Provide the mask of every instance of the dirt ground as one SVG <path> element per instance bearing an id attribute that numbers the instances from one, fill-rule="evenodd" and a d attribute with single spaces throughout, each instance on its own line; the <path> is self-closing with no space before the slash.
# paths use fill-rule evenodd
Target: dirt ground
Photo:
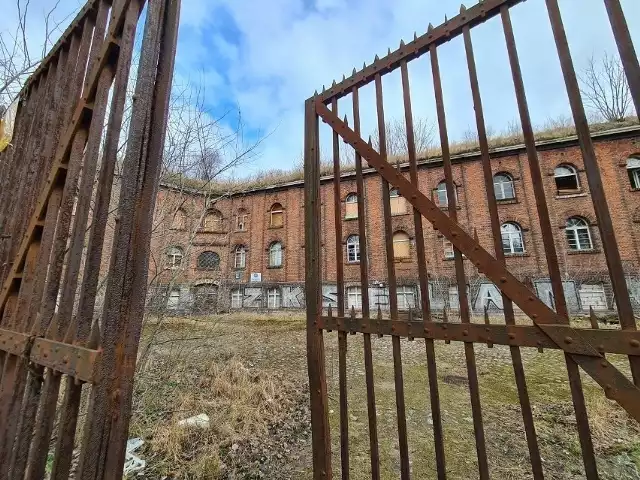
<path id="1" fill-rule="evenodd" d="M 309 419 L 304 321 L 301 315 L 277 316 L 237 314 L 222 316 L 191 318 L 149 319 L 143 339 L 130 436 L 140 436 L 147 442 L 139 454 L 148 462 L 142 478 L 155 479 L 311 479 L 311 439 Z M 583 469 L 563 355 L 556 351 L 521 350 L 547 479 L 584 479 Z M 509 350 L 505 347 L 476 345 L 475 350 L 491 479 L 523 479 L 532 478 Z M 435 342 L 449 478 L 472 479 L 478 476 L 463 344 Z M 600 475 L 604 479 L 640 479 L 640 428 L 614 403 L 606 399 L 597 385 L 586 375 L 582 375 Z M 424 341 L 401 341 L 412 479 L 435 478 L 435 462 Z M 399 478 L 399 461 L 391 338 L 373 338 L 374 367 L 382 479 Z M 362 335 L 348 336 L 348 380 L 350 448 L 350 478 L 357 480 L 370 478 L 368 422 L 364 375 Z M 337 333 L 326 333 L 326 368 L 330 402 L 329 413 L 332 436 L 334 477 L 340 477 Z M 178 426 L 179 421 L 205 412 L 211 420 L 208 428 Z M 629 370 L 625 358 L 609 358 L 625 372 Z"/>

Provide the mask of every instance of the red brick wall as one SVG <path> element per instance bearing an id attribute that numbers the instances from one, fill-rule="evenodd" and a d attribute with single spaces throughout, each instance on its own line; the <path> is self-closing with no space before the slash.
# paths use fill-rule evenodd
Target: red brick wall
<path id="1" fill-rule="evenodd" d="M 155 232 L 152 240 L 151 279 L 158 275 L 159 283 L 166 282 L 174 272 L 163 269 L 163 253 L 167 246 L 193 244 L 176 281 L 190 283 L 205 279 L 227 284 L 248 282 L 250 272 L 261 273 L 264 284 L 299 284 L 304 282 L 304 186 L 298 182 L 288 186 L 274 187 L 236 195 L 216 201 L 215 206 L 224 216 L 224 233 L 196 233 L 192 243 L 189 239 L 192 228 L 181 231 L 169 230 L 167 223 L 179 203 L 193 221 L 202 213 L 203 202 L 200 196 L 164 187 L 159 193 Z M 576 140 L 565 140 L 537 147 L 556 248 L 562 273 L 572 278 L 587 279 L 606 275 L 606 264 L 580 150 Z M 640 191 L 631 191 L 625 161 L 631 154 L 640 152 L 640 136 L 636 133 L 619 137 L 604 136 L 593 139 L 620 251 L 627 272 L 637 274 L 640 268 L 640 224 L 633 219 L 640 220 Z M 522 147 L 491 153 L 493 173 L 506 172 L 514 178 L 516 200 L 498 204 L 500 222 L 517 222 L 523 229 L 525 254 L 506 258 L 508 267 L 521 278 L 529 280 L 548 276 L 539 222 L 526 152 Z M 470 235 L 476 234 L 482 246 L 492 253 L 493 245 L 481 162 L 478 155 L 464 155 L 453 159 L 453 174 L 458 196 L 458 221 Z M 381 183 L 379 175 L 366 174 L 364 186 L 370 281 L 385 281 L 386 267 Z M 324 282 L 336 282 L 336 255 L 333 181 L 327 178 L 321 184 L 321 238 Z M 428 271 L 433 278 L 454 276 L 454 261 L 444 258 L 442 235 L 423 219 Z M 359 265 L 346 262 L 346 238 L 358 232 L 358 220 L 344 220 L 346 195 L 356 191 L 355 177 L 343 178 L 340 188 L 342 235 L 339 253 L 344 260 L 345 281 L 358 281 L 360 274 Z M 576 254 L 567 250 L 564 227 L 567 217 L 578 215 L 590 221 L 594 252 Z M 554 168 L 561 163 L 571 164 L 578 170 L 581 187 L 580 194 L 561 197 L 557 195 L 553 174 Z M 421 191 L 431 197 L 438 183 L 444 179 L 441 161 L 420 167 L 419 180 Z M 417 284 L 417 265 L 414 258 L 409 261 L 395 262 L 398 284 Z M 211 249 L 221 256 L 220 271 L 203 271 L 196 268 L 197 254 Z M 413 211 L 407 201 L 407 214 L 392 216 L 392 231 L 404 230 L 414 240 Z M 268 268 L 268 246 L 275 241 L 281 241 L 284 247 L 282 268 Z M 241 244 L 248 248 L 246 269 L 240 272 L 242 280 L 236 281 L 234 265 L 234 248 Z M 276 202 L 284 207 L 284 227 L 275 229 L 269 226 L 270 208 Z M 240 208 L 249 212 L 246 232 L 235 231 L 235 216 Z M 472 278 L 479 272 L 465 260 L 466 275 Z M 415 255 L 415 243 L 410 250 Z"/>

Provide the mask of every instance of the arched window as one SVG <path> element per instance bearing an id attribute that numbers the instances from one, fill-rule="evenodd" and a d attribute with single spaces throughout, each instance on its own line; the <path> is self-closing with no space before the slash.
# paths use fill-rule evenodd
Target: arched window
<path id="1" fill-rule="evenodd" d="M 271 206 L 270 212 L 270 227 L 274 228 L 278 228 L 283 226 L 284 222 L 282 205 L 280 203 L 276 203 Z"/>
<path id="2" fill-rule="evenodd" d="M 183 248 L 176 246 L 171 246 L 166 250 L 167 260 L 167 266 L 170 268 L 177 268 L 181 266 L 183 258 Z"/>
<path id="3" fill-rule="evenodd" d="M 588 222 L 584 218 L 575 216 L 577 217 L 571 217 L 567 220 L 566 227 L 566 236 L 568 244 L 570 250 L 575 251 L 593 250 L 593 246 Z"/>
<path id="4" fill-rule="evenodd" d="M 171 225 L 171 229 L 178 230 L 186 230 L 186 213 L 182 209 L 178 209 L 174 214 Z"/>
<path id="5" fill-rule="evenodd" d="M 573 193 L 580 189 L 580 185 L 577 170 L 572 165 L 564 164 L 565 165 L 560 165 L 555 168 L 554 173 L 555 183 L 559 194 L 566 193 Z"/>
<path id="6" fill-rule="evenodd" d="M 202 227 L 203 230 L 213 232 L 221 232 L 223 229 L 223 217 L 221 213 L 217 210 L 209 210 L 203 218 Z"/>
<path id="7" fill-rule="evenodd" d="M 283 248 L 281 242 L 273 242 L 269 248 L 269 267 L 282 267 L 283 254 L 282 256 Z"/>
<path id="8" fill-rule="evenodd" d="M 198 257 L 197 261 L 197 265 L 199 269 L 215 270 L 219 270 L 220 261 L 220 257 L 216 252 L 210 251 L 206 251 L 201 253 Z"/>
<path id="9" fill-rule="evenodd" d="M 351 193 L 347 195 L 345 202 L 345 218 L 358 218 L 358 199 L 357 194 Z"/>
<path id="10" fill-rule="evenodd" d="M 398 231 L 393 234 L 393 246 L 394 258 L 398 259 L 401 258 L 408 258 L 410 255 L 410 237 L 406 232 L 402 231 Z"/>
<path id="11" fill-rule="evenodd" d="M 243 209 L 239 209 L 236 216 L 236 230 L 239 231 L 245 231 L 247 230 L 248 222 L 248 215 L 247 211 Z"/>
<path id="12" fill-rule="evenodd" d="M 630 182 L 631 187 L 634 189 L 640 189 L 640 155 L 628 158 L 626 166 Z"/>
<path id="13" fill-rule="evenodd" d="M 391 215 L 401 215 L 406 213 L 407 209 L 405 199 L 400 194 L 399 189 L 393 188 L 389 191 L 390 199 Z"/>
<path id="14" fill-rule="evenodd" d="M 437 186 L 435 191 L 436 195 L 437 204 L 441 207 L 448 207 L 448 197 L 447 190 L 446 181 L 441 181 Z M 454 192 L 456 204 L 458 199 L 457 194 L 457 187 L 458 186 L 454 185 Z"/>
<path id="15" fill-rule="evenodd" d="M 347 246 L 347 262 L 359 262 L 360 260 L 359 235 L 352 235 L 347 238 L 346 248 Z"/>
<path id="16" fill-rule="evenodd" d="M 524 247 L 521 227 L 516 223 L 512 222 L 508 222 L 501 225 L 501 231 L 503 251 L 506 255 L 515 254 L 524 253 Z"/>
<path id="17" fill-rule="evenodd" d="M 515 198 L 515 194 L 513 180 L 511 176 L 505 173 L 499 173 L 494 176 L 493 180 L 495 196 L 497 200 L 504 200 L 511 199 Z"/>
<path id="18" fill-rule="evenodd" d="M 236 269 L 244 269 L 246 265 L 246 246 L 240 245 L 235 248 L 234 255 L 234 265 Z"/>

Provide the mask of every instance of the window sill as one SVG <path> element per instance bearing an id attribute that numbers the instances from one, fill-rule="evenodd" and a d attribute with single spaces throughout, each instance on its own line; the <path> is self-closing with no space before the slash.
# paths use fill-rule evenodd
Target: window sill
<path id="1" fill-rule="evenodd" d="M 630 187 L 629 190 L 631 192 L 640 192 L 640 187 Z"/>
<path id="2" fill-rule="evenodd" d="M 344 217 L 344 219 L 342 220 L 347 221 L 358 220 L 359 217 L 357 216 L 352 216 L 348 217 Z"/>
<path id="3" fill-rule="evenodd" d="M 408 212 L 405 212 L 391 213 L 391 216 L 394 217 L 409 215 L 411 213 L 407 211 Z"/>
<path id="4" fill-rule="evenodd" d="M 285 228 L 284 227 L 284 225 L 280 226 L 271 226 L 267 227 L 268 230 L 272 230 Z"/>
<path id="5" fill-rule="evenodd" d="M 226 234 L 227 232 L 223 230 L 207 230 L 201 229 L 196 232 L 199 234 Z"/>
<path id="6" fill-rule="evenodd" d="M 218 272 L 221 270 L 218 268 L 210 268 L 196 267 L 196 269 L 194 270 L 201 272 Z"/>
<path id="7" fill-rule="evenodd" d="M 360 261 L 348 261 L 347 260 L 346 265 L 359 265 L 360 263 Z"/>
<path id="8" fill-rule="evenodd" d="M 441 209 L 439 210 L 448 211 L 449 207 L 445 205 L 446 206 L 442 206 L 438 205 L 439 206 L 437 207 Z M 456 208 L 456 210 L 460 210 L 463 208 L 459 205 L 457 205 Z"/>
<path id="9" fill-rule="evenodd" d="M 272 266 L 270 265 L 266 267 L 267 269 L 272 270 L 282 269 L 283 267 L 283 265 L 276 266 Z"/>
<path id="10" fill-rule="evenodd" d="M 453 261 L 455 260 L 455 256 L 451 257 L 444 257 L 443 260 L 446 261 Z M 462 259 L 465 260 L 468 258 L 464 255 L 462 255 Z"/>
<path id="11" fill-rule="evenodd" d="M 520 203 L 518 199 L 516 198 L 508 198 L 506 199 L 496 199 L 497 204 L 500 205 L 512 204 L 516 204 Z"/>
<path id="12" fill-rule="evenodd" d="M 235 267 L 231 270 L 238 272 L 236 271 L 245 271 L 246 269 L 246 267 Z"/>
<path id="13" fill-rule="evenodd" d="M 585 192 L 579 191 L 575 191 L 577 192 L 567 193 L 563 193 L 557 192 L 555 198 L 558 199 L 566 199 L 573 198 L 586 197 L 588 194 Z"/>
<path id="14" fill-rule="evenodd" d="M 528 257 L 531 255 L 527 252 L 519 253 L 508 253 L 504 252 L 504 257 L 507 258 L 521 258 Z"/>
<path id="15" fill-rule="evenodd" d="M 591 249 L 589 250 L 568 250 L 567 253 L 569 255 L 578 255 L 593 254 L 597 254 L 602 252 L 598 249 Z"/>
<path id="16" fill-rule="evenodd" d="M 235 232 L 233 233 L 246 233 L 247 231 L 246 229 L 242 230 L 237 229 L 233 231 Z"/>

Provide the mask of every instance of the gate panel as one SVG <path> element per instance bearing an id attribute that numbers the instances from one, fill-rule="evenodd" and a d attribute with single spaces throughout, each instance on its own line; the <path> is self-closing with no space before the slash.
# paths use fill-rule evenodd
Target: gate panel
<path id="1" fill-rule="evenodd" d="M 0 169 L 6 185 L 1 191 L 0 222 L 6 242 L 0 243 L 0 258 L 2 262 L 0 304 L 0 479 L 16 478 L 43 479 L 48 458 L 53 458 L 50 478 L 68 479 L 75 447 L 80 450 L 76 479 L 121 478 L 131 401 L 132 382 L 144 306 L 151 221 L 161 162 L 179 19 L 179 0 L 153 0 L 148 5 L 128 134 L 124 139 L 121 134 L 136 31 L 145 0 L 90 0 L 21 91 L 12 146 L 0 154 Z M 117 208 L 117 226 L 111 246 L 105 235 L 120 141 L 127 140 Z M 76 439 L 83 390 L 90 400 L 81 438 Z M 97 300 L 100 275 L 108 276 L 104 309 L 99 309 Z M 110 271 L 101 271 L 104 249 L 112 247 Z M 55 447 L 49 448 L 55 435 Z"/>
<path id="2" fill-rule="evenodd" d="M 364 335 L 364 357 L 369 423 L 371 478 L 380 478 L 380 461 L 371 344 L 371 334 L 392 336 L 400 478 L 410 479 L 410 464 L 400 338 L 425 338 L 437 477 L 444 480 L 447 474 L 434 342 L 438 340 L 463 342 L 470 398 L 479 478 L 489 478 L 480 392 L 475 357 L 475 344 L 509 346 L 533 478 L 543 478 L 544 473 L 521 352 L 521 347 L 563 350 L 586 478 L 599 478 L 579 366 L 601 386 L 606 396 L 621 405 L 631 417 L 640 422 L 639 356 L 640 342 L 595 152 L 564 30 L 557 0 L 545 1 L 570 102 L 621 326 L 618 330 L 575 328 L 570 324 L 548 206 L 509 10 L 520 2 L 516 0 L 485 0 L 470 8 L 461 8 L 460 14 L 436 28 L 429 25 L 428 32 L 376 61 L 306 101 L 305 184 L 308 360 L 311 397 L 314 468 L 314 478 L 331 478 L 332 471 L 327 410 L 327 390 L 324 361 L 324 331 L 338 330 L 341 479 L 349 479 L 349 425 L 346 364 L 347 332 Z M 486 128 L 471 36 L 472 27 L 499 15 L 503 30 L 533 188 L 553 296 L 554 309 L 544 303 L 506 267 Z M 493 255 L 458 224 L 455 190 L 438 59 L 438 46 L 458 36 L 463 38 L 479 143 L 480 157 L 494 248 Z M 447 196 L 447 213 L 420 190 L 407 63 L 428 52 L 430 58 Z M 355 151 L 355 173 L 358 201 L 359 263 L 362 313 L 344 312 L 344 279 L 339 137 Z M 403 317 L 398 310 L 390 188 L 395 188 L 413 207 L 416 258 L 421 296 L 420 310 Z M 331 127 L 333 138 L 335 245 L 327 248 L 337 258 L 336 281 L 338 292 L 337 316 L 330 307 L 324 313 L 320 301 L 323 266 L 321 262 L 320 159 L 319 119 Z M 367 232 L 362 159 L 380 176 L 386 272 L 390 308 L 386 319 L 378 306 L 377 316 L 370 311 L 368 290 L 370 259 L 367 255 Z M 448 323 L 446 310 L 439 321 L 434 321 L 428 293 L 429 289 L 423 226 L 423 217 L 454 246 L 454 262 L 461 323 Z M 395 69 L 401 72 L 409 179 L 387 161 L 382 77 Z M 505 324 L 491 324 L 486 308 L 484 323 L 474 323 L 470 315 L 464 258 L 502 291 Z M 638 105 L 637 59 L 618 0 L 604 0 L 634 100 Z M 361 137 L 358 89 L 370 83 L 375 89 L 378 133 L 377 146 Z M 352 95 L 354 127 L 338 116 L 338 99 Z M 631 376 L 627 377 L 606 358 L 605 353 L 621 353 L 628 356 Z M 532 320 L 532 325 L 515 324 L 514 303 Z"/>

